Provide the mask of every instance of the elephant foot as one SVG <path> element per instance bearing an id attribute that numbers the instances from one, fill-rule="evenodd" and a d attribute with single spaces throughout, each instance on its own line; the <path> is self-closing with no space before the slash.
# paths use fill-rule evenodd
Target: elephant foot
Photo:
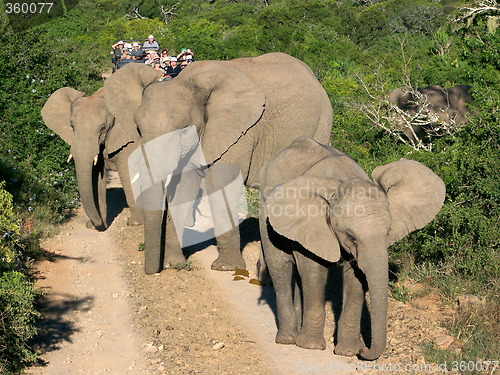
<path id="1" fill-rule="evenodd" d="M 233 271 L 237 269 L 246 269 L 246 263 L 241 255 L 237 256 L 229 257 L 226 256 L 224 257 L 220 255 L 212 264 L 211 267 L 212 270 L 225 271 Z"/>
<path id="2" fill-rule="evenodd" d="M 279 344 L 290 345 L 296 344 L 297 332 L 298 331 L 290 330 L 279 329 L 276 336 L 275 341 L 275 342 Z"/>
<path id="3" fill-rule="evenodd" d="M 350 357 L 358 355 L 363 348 L 365 347 L 359 338 L 351 340 L 340 340 L 335 347 L 334 352 L 335 354 Z"/>
<path id="4" fill-rule="evenodd" d="M 107 228 L 103 226 L 102 225 L 98 227 L 97 227 L 93 224 L 91 220 L 88 220 L 86 223 L 86 228 L 95 230 L 99 231 L 103 231 Z"/>
<path id="5" fill-rule="evenodd" d="M 296 345 L 302 348 L 309 349 L 325 350 L 326 348 L 326 342 L 323 336 L 324 335 L 314 335 L 301 333 L 297 337 L 296 341 Z"/>
<path id="6" fill-rule="evenodd" d="M 144 224 L 144 220 L 142 216 L 140 217 L 132 215 L 131 217 L 127 219 L 127 226 L 140 226 Z"/>
<path id="7" fill-rule="evenodd" d="M 165 258 L 164 263 L 164 268 L 167 269 L 178 269 L 178 270 L 186 268 L 188 264 L 187 260 L 186 259 L 183 255 L 176 255 L 178 256 L 167 257 Z"/>

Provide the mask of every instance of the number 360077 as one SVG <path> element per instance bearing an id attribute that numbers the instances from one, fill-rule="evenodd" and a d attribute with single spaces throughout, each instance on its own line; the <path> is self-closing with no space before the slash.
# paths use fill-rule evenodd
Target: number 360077
<path id="1" fill-rule="evenodd" d="M 37 3 L 5 3 L 5 10 L 7 14 L 31 14 L 40 13 L 44 12 L 49 13 L 54 3 L 48 3 L 41 2 Z"/>

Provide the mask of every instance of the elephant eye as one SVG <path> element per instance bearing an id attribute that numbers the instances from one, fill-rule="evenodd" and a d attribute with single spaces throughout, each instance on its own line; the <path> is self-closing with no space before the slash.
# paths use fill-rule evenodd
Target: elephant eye
<path id="1" fill-rule="evenodd" d="M 351 233 L 347 232 L 346 234 L 348 239 L 353 245 L 353 246 L 357 247 L 357 241 L 356 239 Z"/>

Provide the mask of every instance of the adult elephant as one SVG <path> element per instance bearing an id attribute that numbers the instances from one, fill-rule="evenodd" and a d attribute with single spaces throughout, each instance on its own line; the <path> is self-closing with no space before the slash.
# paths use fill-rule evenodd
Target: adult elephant
<path id="1" fill-rule="evenodd" d="M 389 96 L 389 101 L 405 112 L 410 116 L 410 120 L 401 122 L 407 126 L 404 127 L 403 132 L 406 137 L 415 144 L 429 135 L 439 135 L 443 125 L 447 126 L 458 126 L 462 125 L 466 122 L 469 111 L 467 104 L 472 101 L 472 97 L 469 91 L 472 86 L 464 85 L 460 85 L 454 86 L 445 90 L 440 85 L 434 85 L 423 88 L 409 89 L 403 89 L 399 88 L 392 91 Z"/>
<path id="2" fill-rule="evenodd" d="M 276 291 L 279 328 L 276 338 L 277 343 L 292 344 L 311 349 L 326 349 L 323 333 L 325 318 L 325 290 L 329 264 L 343 259 L 343 282 L 344 294 L 343 307 L 337 330 L 336 354 L 350 356 L 358 354 L 365 359 L 372 360 L 378 358 L 385 348 L 388 287 L 388 260 L 387 247 L 431 221 L 441 208 L 445 195 L 445 186 L 441 179 L 425 166 L 415 161 L 403 159 L 376 168 L 372 173 L 373 183 L 358 164 L 341 151 L 318 143 L 309 138 L 300 138 L 267 162 L 262 171 L 262 183 L 260 228 L 265 259 Z M 370 295 L 371 345 L 368 349 L 360 340 L 360 321 L 364 299 L 363 280 L 366 280 Z M 293 306 L 300 306 L 300 297 L 293 298 L 293 282 L 295 265 L 301 280 L 303 313 Z"/>
<path id="3" fill-rule="evenodd" d="M 175 79 L 165 82 L 153 82 L 148 77 L 148 67 L 137 64 L 130 64 L 118 71 L 105 82 L 107 106 L 119 121 L 135 120 L 145 145 L 165 135 L 190 129 L 196 129 L 204 155 L 203 168 L 198 170 L 200 177 L 207 176 L 207 190 L 211 193 L 222 191 L 233 179 L 232 173 L 237 169 L 246 185 L 257 187 L 259 172 L 264 162 L 278 151 L 289 145 L 299 136 L 309 136 L 320 142 L 329 143 L 332 115 L 332 109 L 328 96 L 310 69 L 301 61 L 282 53 L 270 53 L 253 58 L 244 58 L 227 61 L 199 61 L 190 65 Z M 186 262 L 176 238 L 175 230 L 168 219 L 167 223 L 164 255 L 162 257 L 162 210 L 158 209 L 163 199 L 163 183 L 155 183 L 143 196 L 144 205 L 150 208 L 145 210 L 145 272 L 149 274 L 159 272 L 164 265 Z M 216 237 L 219 255 L 212 265 L 214 270 L 232 270 L 246 266 L 240 252 L 239 229 L 234 224 L 232 229 Z M 220 217 L 228 214 L 224 207 L 233 204 L 226 199 L 219 204 L 210 202 L 215 223 Z M 160 151 L 149 155 L 148 165 L 165 163 L 165 153 Z M 143 185 L 149 182 L 149 176 L 144 172 L 140 177 Z M 123 82 L 127 82 L 127 89 L 123 90 Z"/>
<path id="4" fill-rule="evenodd" d="M 131 217 L 127 220 L 128 225 L 139 225 L 143 223 L 142 210 L 136 205 L 132 195 L 128 167 L 128 158 L 131 152 L 139 145 L 140 137 L 135 127 L 127 127 L 128 123 L 115 122 L 114 116 L 108 111 L 104 98 L 104 88 L 100 89 L 90 96 L 84 98 L 84 93 L 69 87 L 64 87 L 54 92 L 49 98 L 42 109 L 41 113 L 45 124 L 71 146 L 70 157 L 74 157 L 75 163 L 78 187 L 83 207 L 89 219 L 87 227 L 102 230 L 107 229 L 106 180 L 106 169 L 117 170 L 121 179 L 127 202 L 131 212 Z M 153 78 L 158 76 L 157 72 L 153 70 L 147 73 Z"/>

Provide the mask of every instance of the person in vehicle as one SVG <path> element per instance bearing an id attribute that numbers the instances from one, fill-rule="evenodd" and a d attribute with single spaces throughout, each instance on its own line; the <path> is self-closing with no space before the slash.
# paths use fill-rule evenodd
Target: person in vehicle
<path id="1" fill-rule="evenodd" d="M 160 62 L 160 58 L 158 54 L 157 53 L 153 51 L 149 51 L 147 54 L 145 64 L 149 66 L 154 67 L 154 63 L 157 61 Z"/>
<path id="2" fill-rule="evenodd" d="M 136 60 L 142 60 L 144 53 L 144 52 L 140 47 L 139 43 L 135 42 L 133 45 L 132 51 L 130 53 L 133 59 Z"/>
<path id="3" fill-rule="evenodd" d="M 171 60 L 171 65 L 165 69 L 165 76 L 166 78 L 170 78 L 172 79 L 176 77 L 182 70 L 180 66 L 177 62 L 177 58 L 176 57 L 172 57 Z"/>
<path id="4" fill-rule="evenodd" d="M 165 69 L 169 67 L 170 65 L 171 67 L 171 56 L 169 56 L 165 59 L 161 59 L 160 61 L 163 69 Z"/>
<path id="5" fill-rule="evenodd" d="M 165 71 L 161 66 L 159 59 L 155 61 L 154 64 L 153 68 L 158 71 L 160 71 L 164 76 Z"/>
<path id="6" fill-rule="evenodd" d="M 167 61 L 169 66 L 170 64 L 170 57 L 168 53 L 168 50 L 165 49 L 161 51 L 160 60 L 161 63 L 163 68 L 167 67 L 166 66 Z"/>
<path id="7" fill-rule="evenodd" d="M 125 50 L 124 48 L 123 53 L 120 60 L 122 61 L 127 60 L 131 60 L 132 58 L 132 56 L 131 56 L 129 51 L 126 48 Z"/>
<path id="8" fill-rule="evenodd" d="M 148 37 L 148 41 L 145 42 L 142 47 L 144 51 L 148 51 L 152 50 L 156 52 L 157 51 L 159 51 L 159 45 L 157 41 L 155 40 L 153 35 L 149 35 Z"/>
<path id="9" fill-rule="evenodd" d="M 120 40 L 121 41 L 119 41 L 111 46 L 112 50 L 109 54 L 114 55 L 112 61 L 113 59 L 113 63 L 120 60 L 124 50 L 124 42 Z"/>
<path id="10" fill-rule="evenodd" d="M 177 60 L 190 60 L 194 61 L 194 54 L 191 50 L 186 48 L 182 48 L 180 53 L 177 56 Z"/>

